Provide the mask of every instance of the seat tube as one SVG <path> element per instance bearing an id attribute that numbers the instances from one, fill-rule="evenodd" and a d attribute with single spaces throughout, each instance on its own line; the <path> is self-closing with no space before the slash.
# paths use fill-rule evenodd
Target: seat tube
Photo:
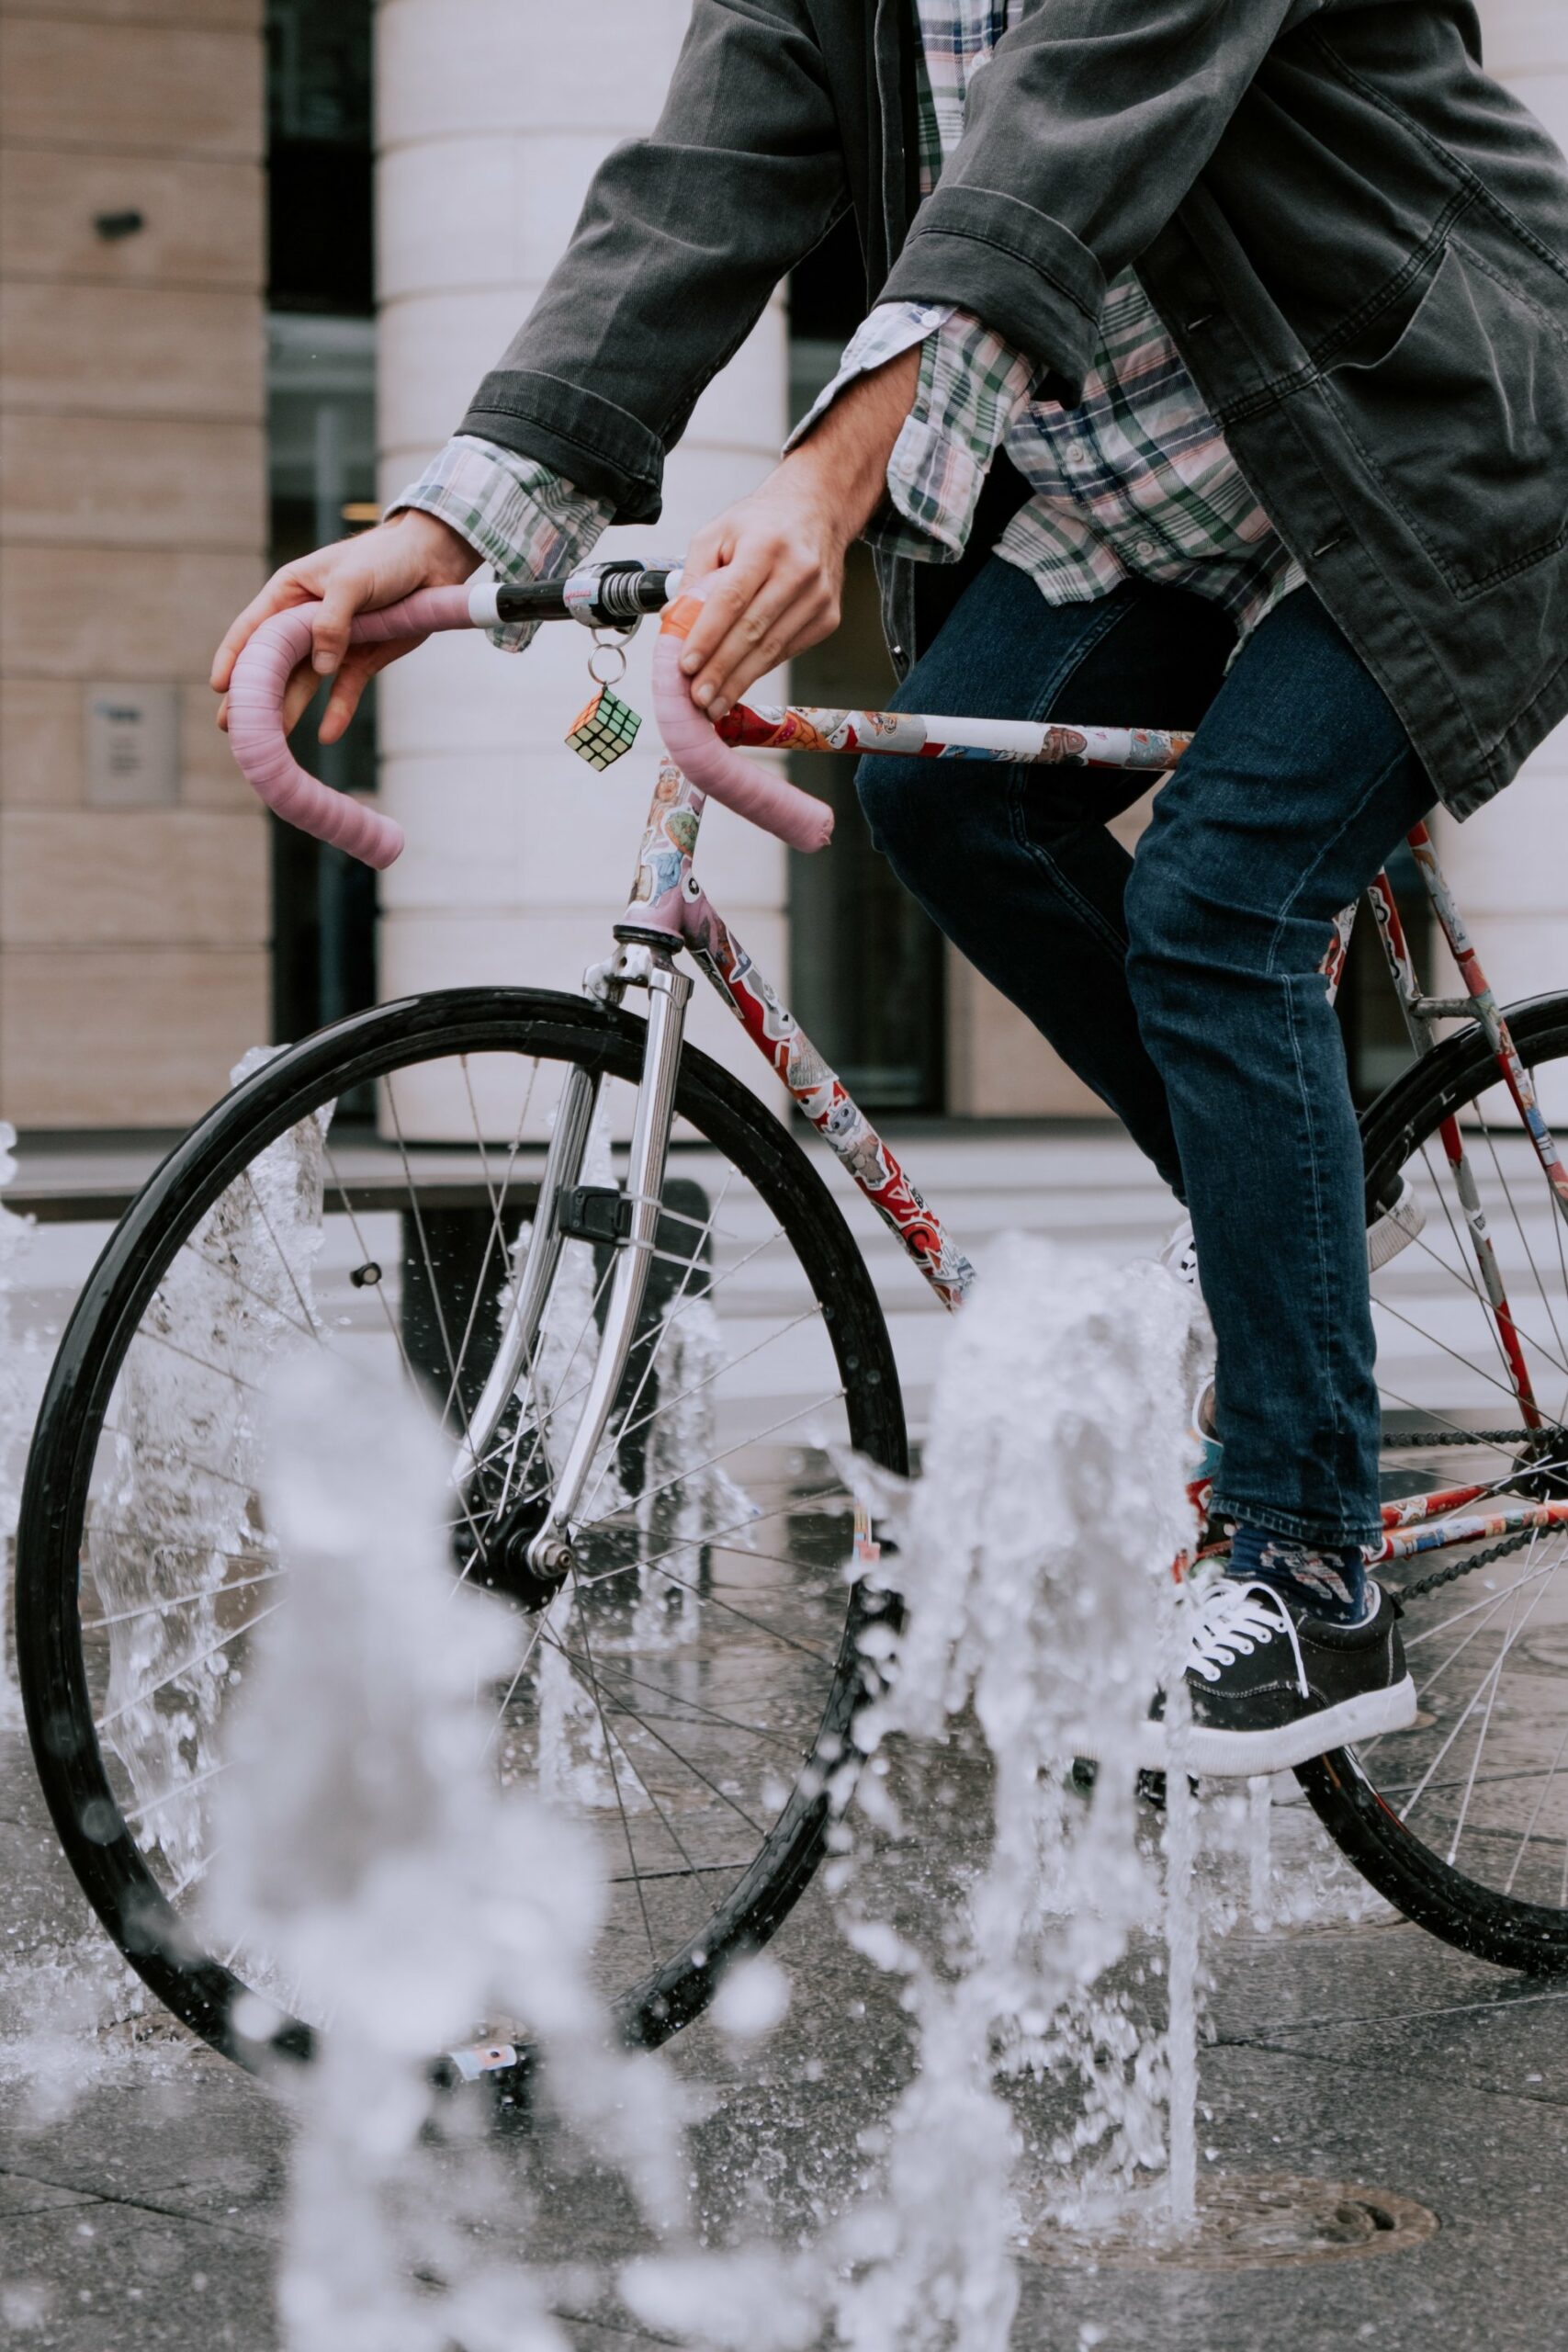
<path id="1" fill-rule="evenodd" d="M 570 1524 L 588 1481 L 626 1373 L 646 1291 L 661 1212 L 661 1198 L 686 1014 L 693 986 L 690 977 L 675 968 L 670 945 L 650 945 L 649 1001 L 644 1058 L 629 1152 L 627 1192 L 630 1212 L 626 1237 L 619 1245 L 595 1370 L 543 1523 L 529 1547 L 529 1564 L 541 1577 L 558 1577 L 571 1571 Z"/>

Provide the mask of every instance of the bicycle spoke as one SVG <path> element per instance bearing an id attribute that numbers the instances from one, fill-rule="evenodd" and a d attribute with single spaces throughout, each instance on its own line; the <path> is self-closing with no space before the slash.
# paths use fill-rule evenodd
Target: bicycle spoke
<path id="1" fill-rule="evenodd" d="M 260 1384 L 247 1378 L 230 1366 L 220 1366 L 170 1340 L 166 1335 L 144 1325 L 136 1334 L 136 1341 L 146 1341 L 156 1345 L 205 1371 L 217 1380 L 231 1384 L 256 1396 L 265 1394 Z"/>
<path id="2" fill-rule="evenodd" d="M 672 1844 L 681 1857 L 688 1874 L 696 1874 L 697 1867 L 653 1789 L 634 1758 L 626 1743 L 612 1728 L 602 1705 L 600 1717 L 606 1741 L 614 1740 Z M 551 1636 L 551 1646 L 558 1647 L 561 1656 L 570 1662 L 573 1655 Z M 632 1711 L 624 1708 L 620 1711 L 631 1714 Z M 632 1715 L 632 1720 L 640 1722 L 640 1718 Z M 638 1876 L 648 1875 L 639 1870 Z"/>
<path id="3" fill-rule="evenodd" d="M 1417 1785 L 1404 1817 L 1407 1820 L 1443 1760 L 1491 1683 L 1499 1676 L 1521 1624 L 1511 1628 L 1497 1659 L 1468 1702 L 1427 1772 Z M 1523 1623 L 1527 1624 L 1546 1589 L 1544 1584 L 1532 1600 Z"/>
<path id="4" fill-rule="evenodd" d="M 247 1168 L 243 1177 L 254 1207 L 299 1305 L 303 1321 L 299 1327 L 309 1335 L 319 1340 L 321 1336 L 313 1310 L 300 1285 L 294 1267 L 280 1243 L 251 1170 Z M 273 1311 L 276 1312 L 276 1302 L 272 1302 Z"/>
<path id="5" fill-rule="evenodd" d="M 260 1611 L 257 1614 L 167 1672 L 158 1680 L 139 1692 L 107 1715 L 96 1719 L 95 1729 L 100 1736 L 111 1724 L 120 1721 L 136 1708 L 145 1705 L 162 1690 L 189 1673 L 229 1645 L 253 1630 L 284 1604 L 279 1600 Z"/>
<path id="6" fill-rule="evenodd" d="M 1495 1310 L 1471 1269 L 1454 1267 L 1427 1241 L 1424 1235 L 1417 1235 L 1415 1247 L 1452 1279 L 1475 1300 L 1487 1324 L 1489 1332 L 1497 1349 L 1506 1373 L 1510 1370 L 1497 1329 Z M 1527 1342 L 1555 1369 L 1568 1374 L 1568 1360 L 1557 1355 L 1520 1322 L 1510 1299 L 1509 1318 L 1520 1340 Z M 1549 1301 L 1545 1301 L 1549 1318 L 1555 1322 Z M 1387 1299 L 1377 1299 L 1375 1304 L 1387 1308 Z"/>
<path id="7" fill-rule="evenodd" d="M 1559 1563 L 1552 1563 L 1544 1568 L 1533 1570 L 1516 1584 L 1504 1588 L 1504 1593 L 1488 1595 L 1485 1600 L 1471 1603 L 1437 1625 L 1405 1637 L 1404 1645 L 1407 1653 L 1481 1610 L 1496 1608 L 1499 1601 L 1525 1583 L 1551 1573 Z M 1432 1687 L 1429 1681 L 1425 1687 Z"/>
<path id="8" fill-rule="evenodd" d="M 795 1744 L 784 1736 L 764 1726 L 749 1724 L 705 1705 L 683 1693 L 674 1692 L 631 1672 L 618 1657 L 612 1657 L 602 1666 L 601 1674 L 615 1674 L 632 1685 L 665 1701 L 671 1707 L 683 1709 L 698 1719 L 793 1751 Z"/>
<path id="9" fill-rule="evenodd" d="M 1518 1849 L 1504 1887 L 1504 1894 L 1512 1894 L 1528 1849 L 1530 1843 L 1542 1809 L 1554 1783 L 1565 1752 L 1568 1748 L 1568 1724 L 1564 1730 L 1527 1825 L 1521 1836 Z"/>
<path id="10" fill-rule="evenodd" d="M 188 1781 L 175 1784 L 159 1794 L 126 1811 L 124 1817 L 129 1825 L 146 1819 L 148 1815 L 174 1801 L 209 1784 L 232 1768 L 232 1758 L 221 1760 Z"/>
<path id="11" fill-rule="evenodd" d="M 1539 1294 L 1545 1306 L 1557 1345 L 1557 1355 L 1550 1359 L 1559 1370 L 1568 1372 L 1568 1357 L 1549 1294 L 1542 1283 L 1527 1231 L 1506 1176 L 1490 1126 L 1483 1129 L 1490 1157 Z M 1536 1172 L 1544 1186 L 1546 1181 L 1537 1160 Z M 1561 1227 L 1562 1220 L 1554 1215 L 1552 1220 L 1553 1227 Z"/>
<path id="12" fill-rule="evenodd" d="M 674 1486 L 689 1483 L 699 1476 L 807 1416 L 841 1400 L 845 1392 L 841 1388 L 825 1396 L 813 1400 L 758 1431 L 709 1456 L 693 1467 L 675 1474 L 654 1488 L 643 1490 L 627 1508 L 641 1506 Z M 581 1532 L 617 1523 L 608 1515 L 599 1520 L 582 1522 Z"/>
<path id="13" fill-rule="evenodd" d="M 284 1577 L 289 1573 L 286 1568 L 277 1567 L 249 1577 L 149 1603 L 140 1608 L 84 1619 L 85 1630 L 97 1632 L 118 1625 L 139 1621 L 150 1615 L 164 1616 L 175 1610 L 206 1601 L 223 1599 L 231 1593 Z"/>
<path id="14" fill-rule="evenodd" d="M 617 1810 L 630 1869 L 636 1879 L 637 1898 L 650 1957 L 657 1962 L 658 1951 L 640 1877 L 637 1878 L 637 1861 L 615 1759 L 616 1745 L 609 1729 L 595 1679 L 592 1682 L 592 1696 L 604 1741 Z"/>
<path id="15" fill-rule="evenodd" d="M 231 1266 L 211 1259 L 188 1239 L 183 1246 L 185 1252 L 206 1271 L 231 1287 L 242 1296 L 250 1299 L 289 1329 L 318 1345 L 325 1344 L 316 1324 L 300 1320 L 287 1312 L 276 1300 L 247 1282 Z"/>
<path id="16" fill-rule="evenodd" d="M 456 1366 L 440 1290 L 435 1272 L 397 1105 L 394 1085 L 389 1075 L 385 1082 L 385 1096 L 392 1123 L 396 1145 L 407 1188 L 410 1217 L 412 1223 L 447 1369 L 456 1382 Z M 466 1440 L 469 1435 L 465 1415 L 463 1431 Z"/>
<path id="17" fill-rule="evenodd" d="M 744 1821 L 747 1826 L 760 1836 L 766 1834 L 763 1826 L 753 1818 L 737 1801 L 714 1781 L 652 1726 L 645 1717 L 623 1700 L 620 1709 L 716 1797 Z M 590 1655 L 587 1660 L 588 1670 L 593 1681 L 597 1700 L 599 1685 Z M 575 1657 L 558 1637 L 546 1636 L 555 1640 L 565 1657 L 570 1659 Z M 646 1781 L 638 1772 L 639 1782 L 652 1801 Z"/>
<path id="18" fill-rule="evenodd" d="M 1483 1751 L 1491 1724 L 1504 1665 L 1515 1638 L 1515 1623 L 1511 1622 L 1495 1668 L 1489 1679 L 1491 1685 L 1483 1714 L 1477 1734 L 1471 1767 L 1448 1855 L 1450 1866 L 1454 1861 L 1468 1816 Z M 1517 1619 L 1519 1602 L 1517 1596 L 1514 1602 L 1514 1621 Z"/>
<path id="19" fill-rule="evenodd" d="M 119 1426 L 105 1421 L 102 1433 L 135 1449 L 138 1463 L 159 1462 L 178 1464 L 219 1483 L 230 1486 L 248 1496 L 254 1495 L 254 1479 L 240 1477 L 196 1457 L 180 1448 L 146 1438 L 130 1438 Z"/>
<path id="20" fill-rule="evenodd" d="M 515 1131 L 499 1195 L 491 1179 L 489 1158 L 474 1093 L 468 1056 L 463 1055 L 460 1063 L 484 1184 L 491 1207 L 491 1219 L 484 1250 L 443 1417 L 450 1414 L 457 1400 L 470 1343 L 486 1294 L 486 1278 L 498 1246 L 503 1261 L 508 1252 L 502 1225 L 505 1200 L 532 1098 L 537 1069 L 536 1058 Z"/>

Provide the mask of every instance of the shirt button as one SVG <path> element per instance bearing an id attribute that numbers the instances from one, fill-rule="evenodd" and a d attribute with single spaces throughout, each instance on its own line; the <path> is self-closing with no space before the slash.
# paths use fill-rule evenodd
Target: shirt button
<path id="1" fill-rule="evenodd" d="M 1135 543 L 1135 551 L 1138 555 L 1146 559 L 1154 557 L 1157 550 L 1156 544 L 1152 539 L 1145 537 L 1138 539 Z"/>

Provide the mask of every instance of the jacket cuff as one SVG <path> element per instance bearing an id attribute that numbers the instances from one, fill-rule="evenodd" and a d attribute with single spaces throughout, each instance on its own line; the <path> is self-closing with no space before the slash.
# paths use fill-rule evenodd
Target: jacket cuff
<path id="1" fill-rule="evenodd" d="M 627 411 L 592 390 L 532 371 L 502 368 L 487 375 L 457 431 L 537 461 L 611 507 L 613 520 L 618 524 L 649 523 L 660 519 L 664 448 L 657 436 Z"/>
<path id="2" fill-rule="evenodd" d="M 1050 370 L 1045 390 L 1069 405 L 1077 405 L 1094 353 L 1107 283 L 1094 254 L 1061 223 L 1016 198 L 993 190 L 940 185 L 920 208 L 908 240 L 877 299 L 881 302 L 902 300 L 946 303 L 979 317 L 1004 340 Z"/>

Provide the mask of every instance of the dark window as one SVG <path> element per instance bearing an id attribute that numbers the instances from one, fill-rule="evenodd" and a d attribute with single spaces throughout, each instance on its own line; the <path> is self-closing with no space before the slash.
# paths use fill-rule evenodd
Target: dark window
<path id="1" fill-rule="evenodd" d="M 374 307 L 372 139 L 372 0 L 268 0 L 266 21 L 268 69 L 270 298 L 273 308 L 367 316 Z"/>
<path id="2" fill-rule="evenodd" d="M 853 790 L 853 762 L 841 757 L 806 754 L 790 762 L 796 782 L 832 804 L 838 815 L 831 854 L 791 860 L 790 912 L 793 1008 L 809 1035 L 866 1110 L 940 1111 L 943 1107 L 944 947 L 939 932 L 874 849 Z M 846 219 L 792 276 L 791 289 L 791 422 L 803 415 L 836 369 L 840 351 L 865 312 L 863 275 L 853 221 Z M 842 625 L 832 639 L 793 662 L 791 693 L 795 702 L 830 707 L 878 707 L 892 685 L 869 553 L 860 546 L 851 549 Z"/>
<path id="3" fill-rule="evenodd" d="M 270 266 L 269 424 L 272 563 L 287 563 L 374 517 L 376 495 L 371 0 L 267 0 Z M 274 1035 L 288 1042 L 375 1001 L 375 882 L 367 868 L 273 821 Z M 302 762 L 334 788 L 369 793 L 376 786 L 374 694 L 370 695 L 343 743 L 324 748 L 315 740 L 321 698 L 298 729 L 295 747 Z"/>

